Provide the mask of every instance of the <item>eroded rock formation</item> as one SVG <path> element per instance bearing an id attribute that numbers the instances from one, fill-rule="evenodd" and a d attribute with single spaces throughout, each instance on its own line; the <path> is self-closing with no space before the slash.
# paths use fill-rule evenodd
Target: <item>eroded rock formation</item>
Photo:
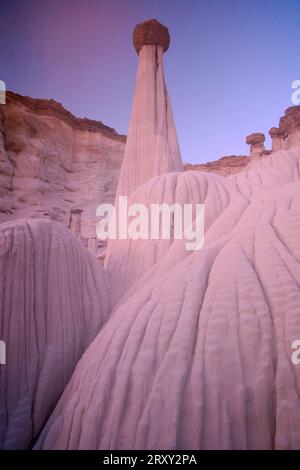
<path id="1" fill-rule="evenodd" d="M 275 152 L 277 151 L 285 148 L 284 136 L 284 132 L 280 129 L 275 127 L 273 127 L 269 130 L 269 134 L 272 140 L 272 151 Z"/>
<path id="2" fill-rule="evenodd" d="M 75 237 L 61 224 L 47 220 L 33 219 L 9 222 L 0 224 L 0 334 L 7 347 L 6 365 L 0 367 L 0 449 L 25 449 L 30 447 L 42 428 L 61 394 L 83 352 L 96 335 L 110 314 L 110 288 L 105 275 L 95 256 L 89 253 Z"/>
<path id="3" fill-rule="evenodd" d="M 115 195 L 125 147 L 125 138 L 101 123 L 85 119 L 76 118 L 59 104 L 52 100 L 40 100 L 7 93 L 7 105 L 0 105 L 0 222 L 26 217 L 43 217 L 56 220 L 69 227 L 70 211 L 76 208 L 82 209 L 82 236 L 86 239 L 95 237 L 95 229 L 97 221 L 96 208 L 101 202 L 113 202 Z M 270 132 L 272 137 L 272 151 L 294 147 L 300 140 L 298 131 L 300 127 L 299 106 L 286 109 L 285 117 L 281 118 L 279 128 L 272 128 Z M 231 156 L 203 164 L 185 164 L 184 169 L 218 173 L 225 176 L 245 170 L 251 163 L 247 156 Z"/>
<path id="4" fill-rule="evenodd" d="M 286 109 L 284 116 L 280 118 L 279 128 L 284 135 L 285 139 L 285 148 L 289 149 L 293 147 L 298 144 L 299 144 L 300 140 L 300 106 L 293 106 Z"/>
<path id="5" fill-rule="evenodd" d="M 139 53 L 139 59 L 134 99 L 128 134 L 117 191 L 117 195 L 128 195 L 139 186 L 155 176 L 175 171 L 183 171 L 177 136 L 172 113 L 171 104 L 165 82 L 163 66 L 163 53 L 167 48 L 166 44 L 169 40 L 168 30 L 154 19 L 138 25 L 134 32 L 134 44 Z"/>
<path id="6" fill-rule="evenodd" d="M 238 173 L 246 169 L 251 163 L 251 161 L 248 156 L 241 156 L 234 155 L 230 156 L 224 156 L 217 160 L 201 164 L 196 164 L 184 163 L 184 170 L 187 171 L 194 170 L 204 172 L 210 172 L 218 174 L 223 176 L 227 176 Z"/>
<path id="7" fill-rule="evenodd" d="M 125 239 L 111 242 L 106 271 L 113 285 L 113 314 L 83 356 L 50 419 L 39 437 L 36 448 L 51 449 L 296 449 L 300 447 L 300 412 L 299 403 L 300 371 L 291 360 L 293 342 L 300 337 L 300 146 L 295 138 L 295 112 L 289 113 L 284 125 L 289 127 L 291 149 L 268 152 L 264 149 L 264 134 L 256 133 L 247 137 L 252 158 L 243 171 L 229 177 L 196 171 L 163 171 L 154 166 L 151 156 L 166 162 L 163 145 L 155 154 L 155 114 L 152 107 L 147 118 L 144 106 L 156 97 L 156 106 L 164 108 L 166 102 L 163 94 L 157 96 L 153 82 L 154 53 L 162 55 L 162 45 L 146 44 L 139 49 L 138 99 L 135 103 L 119 185 L 119 194 L 129 195 L 129 203 L 144 204 L 148 210 L 153 203 L 179 204 L 202 203 L 205 207 L 205 240 L 202 250 L 192 252 L 186 250 L 184 239 Z M 174 165 L 178 160 L 176 152 L 173 156 Z M 160 135 L 166 144 L 166 132 Z"/>
<path id="8" fill-rule="evenodd" d="M 82 235 L 87 238 L 95 237 L 96 209 L 101 202 L 113 202 L 124 151 L 125 137 L 118 135 L 115 131 L 100 123 L 86 119 L 78 119 L 53 100 L 37 100 L 8 93 L 6 105 L 0 105 L 0 222 L 25 217 L 47 217 L 69 226 L 70 209 L 79 208 L 83 210 L 82 221 Z"/>
<path id="9" fill-rule="evenodd" d="M 2 122 L 3 138 L 0 142 L 0 159 L 4 199 L 7 186 L 14 203 L 2 212 L 15 217 L 38 203 L 32 215 L 38 214 L 45 201 L 57 201 L 57 208 L 72 210 L 71 228 L 76 237 L 60 224 L 48 221 L 30 220 L 2 224 L 0 228 L 1 298 L 1 336 L 8 344 L 8 368 L 0 371 L 1 438 L 3 448 L 27 448 L 38 437 L 35 448 L 56 449 L 300 449 L 300 412 L 299 406 L 300 370 L 291 360 L 293 341 L 300 339 L 300 174 L 299 107 L 289 108 L 280 122 L 279 131 L 272 131 L 273 151 L 264 150 L 264 134 L 256 133 L 247 137 L 252 157 L 230 157 L 209 165 L 220 174 L 198 171 L 183 172 L 175 129 L 163 75 L 162 56 L 169 44 L 167 29 L 152 20 L 136 27 L 134 42 L 139 58 L 136 93 L 117 195 L 129 195 L 129 203 L 142 203 L 148 208 L 154 203 L 200 203 L 205 205 L 205 241 L 201 251 L 186 251 L 185 240 L 165 239 L 116 240 L 110 246 L 106 274 L 102 271 L 94 255 L 88 252 L 76 238 L 81 238 L 81 211 L 102 201 L 99 186 L 83 208 L 76 196 L 89 193 L 95 177 L 84 171 L 90 162 L 90 152 L 80 151 L 85 144 L 98 155 L 100 142 L 112 151 L 125 143 L 111 130 L 73 126 L 69 115 L 63 127 L 55 111 L 55 116 L 38 112 L 38 119 L 33 119 L 31 106 L 19 105 L 19 109 L 5 108 Z M 62 186 L 67 184 L 76 195 L 67 201 Z M 92 236 L 86 244 L 95 252 L 97 242 Z M 46 424 L 46 420 L 58 399 L 57 405 Z M 53 200 L 50 194 L 54 187 L 57 191 Z M 66 384 L 77 362 L 76 368 L 66 388 Z M 101 326 L 95 340 L 88 346 Z M 76 182 L 70 177 L 75 172 Z"/>
<path id="10" fill-rule="evenodd" d="M 170 37 L 168 29 L 156 20 L 156 19 L 152 19 L 139 24 L 135 28 L 133 34 L 133 43 L 136 50 L 138 54 L 144 45 L 151 45 L 162 46 L 164 53 L 168 50 L 170 42 Z"/>
<path id="11" fill-rule="evenodd" d="M 265 137 L 263 133 L 256 132 L 251 134 L 246 137 L 246 143 L 251 146 L 250 147 L 250 156 L 253 157 L 259 157 L 263 155 L 265 150 L 264 144 L 265 140 Z"/>
<path id="12" fill-rule="evenodd" d="M 112 279 L 113 287 L 125 283 L 117 309 L 84 355 L 38 442 L 37 448 L 59 449 L 300 449 L 300 418 L 299 403 L 300 369 L 291 362 L 292 342 L 300 336 L 299 312 L 300 308 L 300 145 L 288 151 L 281 151 L 254 161 L 250 170 L 226 178 L 208 173 L 195 172 L 175 173 L 155 178 L 136 190 L 132 199 L 143 197 L 149 202 L 155 201 L 155 194 L 162 194 L 164 202 L 191 200 L 205 203 L 206 234 L 204 248 L 197 252 L 187 252 L 181 239 L 167 245 L 160 239 L 155 246 L 149 241 L 131 241 L 118 248 Z"/>

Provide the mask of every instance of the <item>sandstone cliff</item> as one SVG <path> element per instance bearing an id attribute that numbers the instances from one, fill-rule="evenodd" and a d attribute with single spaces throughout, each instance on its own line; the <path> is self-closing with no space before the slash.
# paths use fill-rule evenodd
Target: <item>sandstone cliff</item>
<path id="1" fill-rule="evenodd" d="M 115 131 L 100 122 L 77 118 L 67 111 L 58 103 L 52 100 L 42 100 L 25 97 L 12 93 L 7 93 L 7 104 L 0 106 L 0 222 L 23 217 L 47 217 L 68 225 L 71 209 L 78 208 L 83 209 L 82 234 L 86 237 L 95 237 L 96 208 L 100 203 L 113 201 L 124 150 L 125 136 L 118 135 Z"/>

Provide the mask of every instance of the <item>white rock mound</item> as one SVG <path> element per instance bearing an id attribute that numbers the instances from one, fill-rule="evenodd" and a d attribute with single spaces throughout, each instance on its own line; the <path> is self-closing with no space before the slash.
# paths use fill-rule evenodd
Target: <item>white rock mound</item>
<path id="1" fill-rule="evenodd" d="M 0 366 L 0 447 L 4 449 L 22 449 L 30 447 L 40 431 L 56 403 L 82 354 L 107 319 L 110 311 L 110 296 L 109 287 L 104 273 L 96 258 L 84 248 L 76 238 L 61 224 L 45 220 L 31 219 L 0 224 L 0 336 L 6 345 L 6 365 Z"/>
<path id="2" fill-rule="evenodd" d="M 277 152 L 266 158 L 255 160 L 250 171 L 229 178 L 193 173 L 162 176 L 146 184 L 142 189 L 152 202 L 150 188 L 163 186 L 166 201 L 185 199 L 184 190 L 194 202 L 207 201 L 206 219 L 208 223 L 204 247 L 201 251 L 185 252 L 182 240 L 171 243 L 158 260 L 153 250 L 133 241 L 115 253 L 119 260 L 120 273 L 113 268 L 111 274 L 113 282 L 126 283 L 126 277 L 140 259 L 139 266 L 113 315 L 83 356 L 37 444 L 37 448 L 56 449 L 300 449 L 300 366 L 292 363 L 292 342 L 300 338 L 300 146 L 287 151 Z M 176 181 L 184 193 L 174 191 Z"/>

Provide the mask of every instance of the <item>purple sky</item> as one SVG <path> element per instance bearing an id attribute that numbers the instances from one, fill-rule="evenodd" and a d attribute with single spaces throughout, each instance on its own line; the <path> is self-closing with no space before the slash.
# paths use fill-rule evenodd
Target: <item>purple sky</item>
<path id="1" fill-rule="evenodd" d="M 4 80 L 10 90 L 35 97 L 52 98 L 59 101 L 75 115 L 101 120 L 123 134 L 127 132 L 135 81 L 137 57 L 132 45 L 132 31 L 135 24 L 147 19 L 156 18 L 168 27 L 171 35 L 170 49 L 165 55 L 165 73 L 176 122 L 183 160 L 193 162 L 213 160 L 225 155 L 249 153 L 244 141 L 247 134 L 256 131 L 268 132 L 269 127 L 276 126 L 285 108 L 291 105 L 292 81 L 300 78 L 300 0 L 55 0 L 0 0 L 0 79 Z"/>

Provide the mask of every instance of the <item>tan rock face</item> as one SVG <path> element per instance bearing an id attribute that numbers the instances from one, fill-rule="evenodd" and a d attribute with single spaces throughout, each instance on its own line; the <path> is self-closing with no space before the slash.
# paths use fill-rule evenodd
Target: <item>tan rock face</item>
<path id="1" fill-rule="evenodd" d="M 114 130 L 95 121 L 76 118 L 59 104 L 51 100 L 36 100 L 8 93 L 7 105 L 1 106 L 0 123 L 0 176 L 1 188 L 0 223 L 5 221 L 22 217 L 47 217 L 63 223 L 68 226 L 70 219 L 70 211 L 75 208 L 82 209 L 82 236 L 89 238 L 95 236 L 96 216 L 96 209 L 99 204 L 105 202 L 113 202 L 124 151 L 126 137 L 117 134 Z"/>
<path id="2" fill-rule="evenodd" d="M 133 43 L 138 55 L 143 45 L 151 45 L 162 46 L 164 53 L 169 47 L 170 41 L 170 37 L 169 33 L 168 28 L 164 26 L 155 19 L 152 19 L 139 24 L 135 28 L 133 34 Z"/>
<path id="3" fill-rule="evenodd" d="M 280 129 L 286 133 L 287 134 L 292 132 L 297 129 L 300 129 L 300 106 L 294 106 L 290 107 L 285 110 L 285 114 L 280 120 Z"/>
<path id="4" fill-rule="evenodd" d="M 192 164 L 188 163 L 184 164 L 184 170 L 187 171 L 194 170 L 204 172 L 212 172 L 223 176 L 227 176 L 238 173 L 246 169 L 250 163 L 250 159 L 249 156 L 241 156 L 233 155 L 231 156 L 225 156 L 215 161 L 208 162 L 204 164 Z"/>
<path id="5" fill-rule="evenodd" d="M 10 92 L 7 92 L 6 101 L 7 104 L 15 103 L 16 101 L 32 111 L 37 115 L 55 117 L 62 120 L 72 128 L 80 130 L 95 131 L 95 132 L 99 131 L 110 138 L 123 142 L 127 139 L 124 135 L 119 135 L 114 129 L 107 126 L 100 121 L 97 121 L 86 118 L 80 118 L 76 117 L 62 106 L 60 103 L 52 99 L 37 99 Z"/>
<path id="6" fill-rule="evenodd" d="M 279 128 L 285 136 L 285 148 L 289 149 L 295 146 L 300 145 L 300 106 L 293 106 L 286 109 L 284 116 L 280 118 Z"/>

